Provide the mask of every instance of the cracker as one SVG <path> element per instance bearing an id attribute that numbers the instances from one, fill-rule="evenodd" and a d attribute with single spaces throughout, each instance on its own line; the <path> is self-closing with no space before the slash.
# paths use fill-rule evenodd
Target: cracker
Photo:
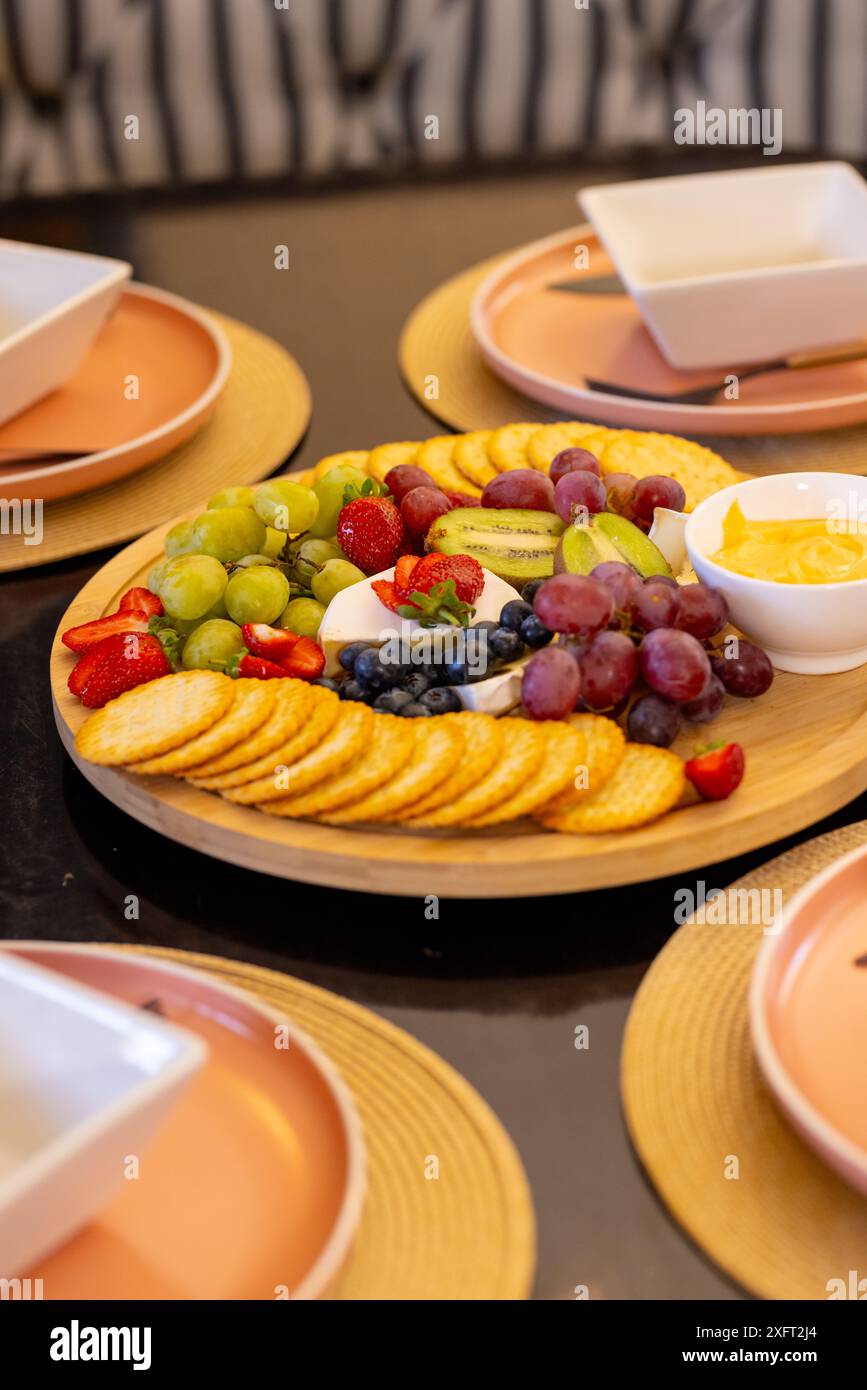
<path id="1" fill-rule="evenodd" d="M 601 789 L 577 805 L 559 812 L 547 810 L 536 814 L 536 818 L 547 828 L 573 834 L 597 834 L 635 829 L 657 819 L 671 809 L 679 801 L 685 785 L 684 765 L 681 759 L 669 750 L 650 745 L 629 743 L 626 747 L 623 758 L 614 773 Z"/>
<path id="2" fill-rule="evenodd" d="M 528 468 L 527 447 L 532 436 L 540 427 L 539 422 L 511 424 L 494 431 L 488 445 L 489 460 L 498 472 Z"/>
<path id="3" fill-rule="evenodd" d="M 167 675 L 129 690 L 90 715 L 77 734 L 75 744 L 80 756 L 100 765 L 118 766 L 164 754 L 198 736 L 223 716 L 235 697 L 230 678 L 217 671 L 194 670 Z"/>
<path id="4" fill-rule="evenodd" d="M 527 720 L 517 718 L 500 720 L 504 728 L 504 737 L 500 755 L 489 773 L 460 797 L 434 811 L 408 819 L 407 823 L 414 828 L 444 828 L 462 825 L 513 795 L 536 771 L 543 758 L 546 741 L 539 725 Z M 472 748 L 468 746 L 465 757 L 472 759 Z"/>
<path id="5" fill-rule="evenodd" d="M 259 729 L 224 754 L 187 770 L 184 776 L 206 790 L 220 790 L 225 786 L 235 785 L 234 776 L 238 770 L 266 755 L 293 736 L 298 731 L 313 709 L 318 688 L 293 679 L 277 680 L 272 683 L 276 686 L 275 703 L 270 716 Z"/>
<path id="6" fill-rule="evenodd" d="M 411 807 L 413 816 L 422 816 L 456 800 L 485 777 L 492 768 L 502 749 L 505 731 L 502 721 L 482 712 L 465 711 L 458 713 L 441 716 L 443 722 L 450 721 L 456 725 L 465 739 L 467 753 L 450 772 L 445 779 Z M 403 813 L 399 811 L 391 819 L 401 819 Z"/>
<path id="7" fill-rule="evenodd" d="M 438 487 L 445 490 L 462 492 L 476 496 L 481 495 L 481 489 L 469 481 L 457 468 L 452 460 L 456 435 L 444 435 L 429 439 L 420 446 L 416 464 L 430 475 Z"/>
<path id="8" fill-rule="evenodd" d="M 539 427 L 530 438 L 526 450 L 528 465 L 547 474 L 555 457 L 564 450 L 575 447 L 587 447 L 584 440 L 600 436 L 605 437 L 608 431 L 595 424 L 575 421 L 550 424 Z"/>
<path id="9" fill-rule="evenodd" d="M 572 768 L 573 774 L 571 783 L 548 803 L 544 805 L 544 809 L 562 810 L 583 801 L 600 789 L 614 773 L 623 757 L 626 744 L 625 734 L 614 720 L 599 715 L 584 713 L 570 716 L 567 723 L 580 733 L 584 743 Z"/>
<path id="10" fill-rule="evenodd" d="M 266 754 L 229 772 L 207 779 L 205 789 L 223 792 L 262 779 L 273 781 L 276 767 L 291 765 L 317 746 L 336 722 L 340 706 L 339 696 L 325 689 L 317 687 L 313 691 L 315 699 L 303 723 Z M 202 785 L 193 771 L 188 777 L 196 785 Z"/>
<path id="11" fill-rule="evenodd" d="M 234 698 L 226 713 L 204 733 L 162 756 L 127 765 L 127 771 L 145 775 L 176 775 L 226 751 L 235 746 L 261 726 L 271 714 L 276 700 L 277 682 L 252 679 L 233 680 Z"/>
<path id="12" fill-rule="evenodd" d="M 736 482 L 739 475 L 724 459 L 706 447 L 680 437 L 649 432 L 623 430 L 615 432 L 605 443 L 601 460 L 603 473 L 621 472 L 640 477 L 658 474 L 673 477 L 683 486 L 686 493 L 686 510 L 690 511 L 712 494 Z"/>
<path id="13" fill-rule="evenodd" d="M 420 446 L 418 442 L 402 441 L 379 446 L 373 449 L 368 457 L 368 471 L 371 476 L 382 483 L 391 469 L 398 466 L 415 464 Z"/>
<path id="14" fill-rule="evenodd" d="M 410 754 L 415 737 L 413 721 L 377 712 L 365 750 L 349 764 L 330 775 L 307 792 L 262 804 L 261 809 L 269 814 L 292 818 L 314 817 L 363 798 L 390 780 L 404 765 Z"/>
<path id="15" fill-rule="evenodd" d="M 368 451 L 362 450 L 353 450 L 332 454 L 320 460 L 312 469 L 312 481 L 317 482 L 335 467 L 350 465 L 366 473 L 369 456 Z"/>
<path id="16" fill-rule="evenodd" d="M 497 470 L 489 460 L 487 450 L 489 442 L 493 434 L 493 430 L 476 430 L 456 437 L 452 459 L 455 466 L 465 479 L 475 486 L 483 489 L 497 474 Z"/>
<path id="17" fill-rule="evenodd" d="M 539 725 L 546 741 L 543 757 L 537 769 L 517 791 L 482 814 L 466 822 L 470 828 L 479 828 L 500 824 L 528 815 L 538 807 L 543 805 L 574 781 L 574 768 L 584 755 L 587 740 L 580 730 L 564 722 L 549 721 Z"/>
<path id="18" fill-rule="evenodd" d="M 447 776 L 452 767 L 464 754 L 464 742 L 457 726 L 437 717 L 411 721 L 415 734 L 411 755 L 399 772 L 377 790 L 362 798 L 316 818 L 330 824 L 348 824 L 379 821 L 399 809 L 413 804 Z"/>
<path id="19" fill-rule="evenodd" d="M 240 804 L 250 805 L 284 798 L 288 791 L 304 792 L 354 761 L 368 744 L 375 715 L 368 706 L 355 702 L 338 702 L 333 723 L 326 733 L 301 756 L 296 756 L 302 738 L 298 735 L 283 758 L 279 757 L 280 749 L 268 773 L 236 788 L 222 792 L 225 799 Z M 326 704 L 319 709 L 331 711 L 331 706 Z"/>

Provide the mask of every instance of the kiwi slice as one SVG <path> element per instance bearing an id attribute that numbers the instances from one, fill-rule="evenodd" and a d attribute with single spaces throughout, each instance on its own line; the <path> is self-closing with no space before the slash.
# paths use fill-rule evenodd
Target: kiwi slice
<path id="1" fill-rule="evenodd" d="M 596 566 L 604 561 L 623 562 L 623 556 L 614 543 L 590 524 L 569 526 L 560 540 L 555 558 L 555 572 L 559 573 L 566 572 L 575 574 L 588 575 Z"/>
<path id="2" fill-rule="evenodd" d="M 672 569 L 662 553 L 650 538 L 630 521 L 616 513 L 602 512 L 593 518 L 593 525 L 603 538 L 612 543 L 619 553 L 619 558 L 633 566 L 644 579 L 657 574 L 673 578 Z"/>
<path id="3" fill-rule="evenodd" d="M 546 578 L 553 575 L 555 552 L 566 525 L 557 515 L 549 512 L 524 509 L 456 508 L 436 520 L 426 536 L 427 548 L 443 554 L 469 554 L 488 570 L 517 587 L 535 578 Z"/>

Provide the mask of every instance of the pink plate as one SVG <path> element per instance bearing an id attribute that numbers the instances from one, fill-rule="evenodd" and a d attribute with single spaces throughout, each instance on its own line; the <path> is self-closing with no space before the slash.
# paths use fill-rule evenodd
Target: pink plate
<path id="1" fill-rule="evenodd" d="M 748 361 L 710 372 L 681 372 L 670 367 L 653 342 L 637 308 L 627 294 L 568 293 L 550 288 L 554 285 L 614 274 L 614 267 L 589 225 L 581 225 L 531 244 L 498 264 L 477 290 L 471 308 L 471 328 L 488 366 L 513 388 L 559 412 L 612 425 L 700 435 L 788 434 L 847 426 L 867 421 L 867 359 L 794 371 L 772 371 L 742 382 L 738 401 L 719 398 L 710 406 L 689 406 L 648 401 L 590 390 L 586 378 L 662 393 L 674 393 L 710 385 L 748 366 Z M 577 247 L 588 248 L 588 269 L 575 270 Z"/>

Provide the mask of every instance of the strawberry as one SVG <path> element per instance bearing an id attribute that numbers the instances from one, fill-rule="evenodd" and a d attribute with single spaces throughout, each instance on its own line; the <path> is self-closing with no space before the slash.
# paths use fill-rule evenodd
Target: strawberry
<path id="1" fill-rule="evenodd" d="M 134 610 L 143 612 L 150 616 L 161 617 L 164 612 L 163 604 L 157 595 L 145 587 L 135 587 L 128 590 L 121 598 L 118 607 L 118 611 Z"/>
<path id="2" fill-rule="evenodd" d="M 745 759 L 743 750 L 739 744 L 733 742 L 726 744 L 721 743 L 697 750 L 697 756 L 685 763 L 685 775 L 702 797 L 708 800 L 721 800 L 727 798 L 741 783 L 745 769 Z"/>
<path id="3" fill-rule="evenodd" d="M 278 664 L 288 655 L 299 640 L 298 635 L 286 629 L 278 629 L 264 623 L 254 623 L 242 625 L 242 636 L 247 649 L 255 656 L 264 658 Z"/>
<path id="4" fill-rule="evenodd" d="M 406 599 L 416 585 L 411 582 L 411 578 L 419 562 L 420 557 L 409 554 L 401 555 L 395 566 L 394 581 L 394 587 L 400 597 Z"/>
<path id="5" fill-rule="evenodd" d="M 406 539 L 404 524 L 399 510 L 391 498 L 384 495 L 380 484 L 368 478 L 360 490 L 348 486 L 346 490 L 347 500 L 339 515 L 337 530 L 337 539 L 348 559 L 367 574 L 373 574 L 392 567 L 404 548 Z"/>
<path id="6" fill-rule="evenodd" d="M 425 556 L 412 572 L 412 588 L 429 594 L 434 586 L 452 579 L 458 597 L 463 603 L 474 604 L 484 590 L 485 581 L 484 572 L 480 564 L 470 556 L 461 554 L 446 556 L 434 552 Z"/>
<path id="7" fill-rule="evenodd" d="M 371 587 L 383 604 L 392 611 L 397 613 L 400 605 L 408 603 L 408 597 L 398 592 L 397 585 L 393 581 L 378 580 L 372 582 Z"/>
<path id="8" fill-rule="evenodd" d="M 299 679 L 311 681 L 317 679 L 323 672 L 325 665 L 325 655 L 321 647 L 312 639 L 302 635 L 297 640 L 288 657 L 284 658 L 281 663 L 284 673 Z"/>
<path id="9" fill-rule="evenodd" d="M 172 668 L 162 644 L 156 636 L 136 631 L 111 634 L 89 649 L 70 675 L 69 686 L 87 708 L 99 708 L 125 691 L 170 673 Z"/>
<path id="10" fill-rule="evenodd" d="M 145 634 L 148 630 L 149 616 L 144 610 L 128 609 L 69 629 L 62 634 L 62 643 L 75 652 L 85 652 L 108 637 L 133 632 Z"/>
<path id="11" fill-rule="evenodd" d="M 452 505 L 452 508 L 477 507 L 481 507 L 481 498 L 460 492 L 443 489 L 445 495 Z"/>
<path id="12" fill-rule="evenodd" d="M 291 674 L 283 666 L 265 658 L 254 655 L 247 651 L 243 651 L 230 659 L 226 665 L 226 674 L 234 678 L 271 679 L 286 678 Z"/>

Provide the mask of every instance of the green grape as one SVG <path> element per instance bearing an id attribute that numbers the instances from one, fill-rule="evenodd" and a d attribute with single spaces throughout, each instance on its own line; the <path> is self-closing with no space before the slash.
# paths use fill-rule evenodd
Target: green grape
<path id="1" fill-rule="evenodd" d="M 255 512 L 268 525 L 284 533 L 296 534 L 308 530 L 315 520 L 318 512 L 319 503 L 312 489 L 286 478 L 276 478 L 261 484 L 255 493 Z"/>
<path id="2" fill-rule="evenodd" d="M 315 598 L 326 607 L 339 592 L 366 578 L 364 572 L 346 560 L 333 559 L 328 561 L 318 573 L 313 576 L 311 586 Z"/>
<path id="3" fill-rule="evenodd" d="M 245 648 L 241 628 L 228 620 L 216 618 L 199 624 L 185 642 L 182 654 L 182 664 L 185 669 L 211 669 L 222 670 L 230 658 Z"/>
<path id="4" fill-rule="evenodd" d="M 171 625 L 180 637 L 187 637 L 201 625 L 213 619 L 225 619 L 227 615 L 225 604 L 222 596 L 206 613 L 196 619 L 188 620 L 182 620 L 176 617 L 171 618 Z"/>
<path id="5" fill-rule="evenodd" d="M 263 552 L 268 558 L 273 559 L 278 558 L 286 542 L 286 536 L 284 532 L 280 531 L 273 527 L 267 525 L 266 530 L 266 538 L 263 547 Z"/>
<path id="6" fill-rule="evenodd" d="M 335 541 L 323 539 L 314 539 L 307 537 L 303 541 L 294 543 L 292 550 L 293 557 L 292 566 L 294 574 L 299 581 L 309 586 L 310 581 L 320 568 L 333 559 L 347 560 L 345 554 Z"/>
<path id="7" fill-rule="evenodd" d="M 286 606 L 290 593 L 289 581 L 276 567 L 254 566 L 236 572 L 229 581 L 225 593 L 225 601 L 229 617 L 239 624 L 262 622 L 273 625 Z"/>
<path id="8" fill-rule="evenodd" d="M 263 523 L 252 509 L 239 507 L 225 507 L 206 511 L 197 518 L 193 525 L 193 537 L 197 552 L 212 556 L 223 563 L 239 559 L 243 556 L 260 551 L 265 541 L 266 529 Z"/>
<path id="9" fill-rule="evenodd" d="M 288 629 L 298 635 L 316 638 L 325 610 L 324 605 L 314 599 L 301 597 L 290 601 L 279 620 L 277 626 Z"/>
<path id="10" fill-rule="evenodd" d="M 274 567 L 275 561 L 266 554 L 262 553 L 260 554 L 252 554 L 245 556 L 233 563 L 238 567 L 243 568 L 248 568 L 252 566 L 257 566 Z"/>
<path id="11" fill-rule="evenodd" d="M 152 592 L 158 594 L 160 581 L 168 563 L 167 559 L 154 565 L 149 572 L 147 579 L 147 588 Z"/>
<path id="12" fill-rule="evenodd" d="M 213 495 L 207 505 L 207 510 L 227 508 L 247 508 L 252 509 L 254 505 L 255 491 L 252 487 L 244 486 L 224 488 Z"/>
<path id="13" fill-rule="evenodd" d="M 162 565 L 156 590 L 169 617 L 186 621 L 203 618 L 222 597 L 227 585 L 227 575 L 223 566 L 213 557 L 200 554 L 189 554 L 171 558 Z"/>
<path id="14" fill-rule="evenodd" d="M 193 524 L 189 522 L 182 522 L 177 524 L 168 531 L 165 540 L 165 552 L 169 558 L 188 553 L 193 553 L 197 548 L 193 536 Z"/>
<path id="15" fill-rule="evenodd" d="M 309 529 L 312 536 L 320 538 L 333 537 L 336 533 L 339 514 L 344 504 L 344 490 L 348 483 L 360 488 L 366 480 L 366 474 L 352 465 L 339 465 L 332 469 L 314 485 L 312 490 L 317 498 L 319 506 L 318 514 Z"/>

